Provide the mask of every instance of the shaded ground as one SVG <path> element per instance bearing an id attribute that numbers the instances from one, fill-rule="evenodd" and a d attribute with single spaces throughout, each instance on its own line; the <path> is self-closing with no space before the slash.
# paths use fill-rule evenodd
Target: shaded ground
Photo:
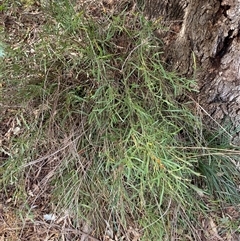
<path id="1" fill-rule="evenodd" d="M 54 168 L 54 166 L 45 167 L 35 166 L 36 170 L 40 170 L 33 180 L 26 178 L 25 189 L 28 195 L 27 199 L 28 203 L 22 202 L 21 193 L 17 193 L 17 188 L 7 184 L 7 190 L 2 190 L 0 194 L 0 240 L 82 240 L 99 240 L 93 237 L 88 235 L 89 229 L 87 224 L 83 225 L 82 229 L 77 229 L 73 226 L 74 221 L 69 213 L 63 213 L 56 217 L 51 216 L 53 207 L 49 206 L 50 195 L 51 191 L 49 187 L 41 191 L 41 182 L 43 178 L 50 173 L 49 169 Z M 8 37 L 5 41 L 10 45 L 12 49 L 17 49 L 18 45 L 23 42 L 26 44 L 26 51 L 33 52 L 31 45 L 38 41 L 39 37 L 38 33 L 41 32 L 42 25 L 46 23 L 46 17 L 42 11 L 38 2 L 35 5 L 9 8 L 1 11 L 0 17 L 3 29 Z M 222 240 L 231 241 L 240 240 L 239 229 L 239 224 L 240 216 L 239 207 L 234 207 L 230 205 L 225 207 L 219 207 L 217 203 L 213 203 L 206 199 L 206 205 L 212 206 L 211 210 L 216 210 L 209 214 L 209 219 L 199 217 L 199 236 L 203 240 Z M 1 148 L 0 159 L 0 164 L 3 165 L 4 161 L 11 155 L 12 143 L 10 140 L 13 136 L 21 135 L 21 127 L 19 118 L 21 111 L 33 111 L 31 110 L 19 109 L 19 106 L 11 106 L 11 101 L 8 103 L 2 103 L 0 106 L 1 117 L 0 118 L 0 144 Z M 135 228 L 129 227 L 127 235 L 133 241 L 140 240 L 141 232 Z M 25 210 L 30 215 L 26 217 L 21 217 L 20 210 Z M 115 241 L 120 240 L 130 240 L 125 237 L 116 237 Z M 235 229 L 230 232 L 228 226 L 234 224 Z M 107 234 L 100 240 L 111 240 Z M 111 1 L 104 8 L 112 8 Z M 3 83 L 1 88 L 5 89 L 7 83 Z M 8 92 L 3 92 L 4 95 L 12 95 Z M 97 7 L 91 11 L 98 11 Z M 43 216 L 47 214 L 51 217 Z M 7 58 L 3 61 L 9 61 Z"/>

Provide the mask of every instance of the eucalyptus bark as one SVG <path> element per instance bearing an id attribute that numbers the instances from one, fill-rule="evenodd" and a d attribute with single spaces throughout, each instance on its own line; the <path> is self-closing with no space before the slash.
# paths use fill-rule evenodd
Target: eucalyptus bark
<path id="1" fill-rule="evenodd" d="M 210 0 L 206 1 L 192 0 L 185 1 L 169 0 L 156 1 L 154 0 L 148 0 L 146 6 L 146 15 L 150 18 L 162 18 L 166 23 L 177 20 L 181 21 L 181 26 L 174 41 L 167 47 L 171 50 L 167 57 L 168 61 L 174 69 L 187 76 L 195 74 L 199 90 L 197 97 L 200 106 L 203 111 L 204 119 L 214 126 L 222 126 L 222 128 L 228 127 L 229 134 L 232 144 L 236 145 L 240 145 L 240 0 Z"/>

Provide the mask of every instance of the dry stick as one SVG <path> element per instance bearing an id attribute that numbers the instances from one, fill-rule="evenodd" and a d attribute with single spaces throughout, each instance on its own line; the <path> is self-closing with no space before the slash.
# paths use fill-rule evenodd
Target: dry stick
<path id="1" fill-rule="evenodd" d="M 122 65 L 120 72 L 123 72 L 124 66 L 125 68 L 126 63 L 134 51 L 141 46 L 147 43 L 148 41 L 148 39 L 145 39 L 143 42 L 132 49 L 124 61 L 124 63 Z"/>
<path id="2" fill-rule="evenodd" d="M 90 238 L 94 241 L 100 241 L 100 240 L 87 233 L 83 232 L 83 231 L 70 228 L 66 228 L 62 229 L 61 226 L 55 224 L 51 224 L 48 226 L 55 228 L 59 228 L 61 231 L 66 233 L 69 232 L 76 234 L 79 234 L 86 235 L 86 237 Z M 35 224 L 39 224 L 48 225 L 47 223 L 40 221 L 36 221 Z"/>
<path id="3" fill-rule="evenodd" d="M 205 150 L 218 151 L 224 151 L 224 153 L 235 154 L 240 154 L 240 150 L 236 150 L 221 148 L 212 148 L 208 147 L 188 146 L 184 147 L 186 146 L 182 146 L 176 147 L 178 146 L 174 147 L 176 146 L 165 146 L 165 148 L 178 149 L 185 150 L 183 149 L 187 150 L 185 149 L 201 150 Z"/>
<path id="4" fill-rule="evenodd" d="M 142 231 L 150 227 L 156 223 L 160 221 L 158 220 L 160 220 L 166 215 L 170 208 L 172 201 L 170 198 L 168 205 L 168 206 L 164 213 L 156 220 L 152 223 L 141 229 L 140 231 Z"/>
<path id="5" fill-rule="evenodd" d="M 217 123 L 217 126 L 221 128 L 229 137 L 233 138 L 233 136 L 221 125 L 214 119 L 213 119 L 209 113 L 199 104 L 190 96 L 187 96 L 204 112 L 204 113 L 213 120 L 216 125 Z"/>
<path id="6" fill-rule="evenodd" d="M 66 145 L 54 152 L 46 156 L 39 158 L 24 165 L 23 166 L 24 168 L 32 165 L 36 165 L 35 164 L 40 162 L 55 155 L 60 152 L 64 150 L 68 147 L 74 142 L 78 140 L 81 136 L 81 135 L 79 136 L 72 141 L 70 142 Z"/>

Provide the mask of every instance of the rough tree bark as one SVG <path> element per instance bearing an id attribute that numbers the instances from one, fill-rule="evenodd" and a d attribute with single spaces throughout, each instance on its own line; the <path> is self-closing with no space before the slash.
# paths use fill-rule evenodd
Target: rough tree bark
<path id="1" fill-rule="evenodd" d="M 179 20 L 181 22 L 179 31 L 176 34 L 176 39 L 168 46 L 171 51 L 168 60 L 173 68 L 181 72 L 182 74 L 189 75 L 193 74 L 197 63 L 197 71 L 196 76 L 199 89 L 198 98 L 199 104 L 204 110 L 205 120 L 214 124 L 218 123 L 224 127 L 228 125 L 232 144 L 240 146 L 240 0 L 210 0 L 206 1 L 192 0 L 148 0 L 146 6 L 146 15 L 150 18 L 157 18 L 161 17 L 167 23 L 171 24 L 171 21 Z"/>

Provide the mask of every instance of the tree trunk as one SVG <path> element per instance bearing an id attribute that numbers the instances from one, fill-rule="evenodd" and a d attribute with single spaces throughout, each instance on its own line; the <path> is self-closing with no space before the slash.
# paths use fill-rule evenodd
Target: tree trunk
<path id="1" fill-rule="evenodd" d="M 149 18 L 156 19 L 161 18 L 166 25 L 173 26 L 177 19 L 180 27 L 176 29 L 176 36 L 173 41 L 168 41 L 169 47 L 167 60 L 174 69 L 185 75 L 189 76 L 195 74 L 199 89 L 198 97 L 198 102 L 203 112 L 206 121 L 216 126 L 228 129 L 232 144 L 236 145 L 240 145 L 240 0 L 210 0 L 206 1 L 192 0 L 184 1 L 180 0 L 148 0 L 146 6 L 146 14 Z"/>

